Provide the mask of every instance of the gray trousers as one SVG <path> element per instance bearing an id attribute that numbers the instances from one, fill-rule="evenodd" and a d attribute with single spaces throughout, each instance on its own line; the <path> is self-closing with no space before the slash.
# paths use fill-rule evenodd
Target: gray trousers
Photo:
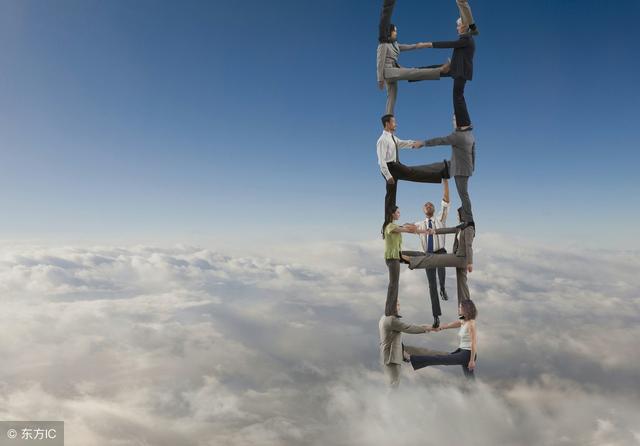
<path id="1" fill-rule="evenodd" d="M 397 81 L 402 80 L 440 80 L 440 68 L 415 68 L 393 67 L 384 67 L 384 76 L 386 83 L 387 96 L 386 111 L 387 114 L 393 114 L 396 101 L 398 88 Z"/>
<path id="2" fill-rule="evenodd" d="M 384 365 L 384 370 L 387 377 L 389 381 L 389 385 L 394 388 L 399 386 L 400 375 L 401 369 L 401 364 L 394 364 L 392 363 Z"/>
<path id="3" fill-rule="evenodd" d="M 396 315 L 397 311 L 397 306 L 399 285 L 400 265 L 399 259 L 387 259 L 386 262 L 389 274 L 389 281 L 385 306 L 385 316 Z"/>
<path id="4" fill-rule="evenodd" d="M 456 0 L 457 5 L 460 13 L 460 16 L 464 24 L 468 26 L 475 23 L 473 17 L 472 13 L 467 0 Z"/>
<path id="5" fill-rule="evenodd" d="M 457 175 L 454 177 L 458 194 L 461 200 L 463 213 L 462 218 L 463 222 L 469 222 L 474 221 L 472 211 L 472 207 L 470 197 L 468 191 L 468 184 L 469 176 L 464 176 Z"/>
<path id="6" fill-rule="evenodd" d="M 466 257 L 460 257 L 453 254 L 438 254 L 426 253 L 418 251 L 402 251 L 402 255 L 411 256 L 409 267 L 411 269 L 431 269 L 441 267 L 456 267 L 456 273 L 458 304 L 463 300 L 470 300 L 470 294 L 467 282 L 467 262 Z"/>

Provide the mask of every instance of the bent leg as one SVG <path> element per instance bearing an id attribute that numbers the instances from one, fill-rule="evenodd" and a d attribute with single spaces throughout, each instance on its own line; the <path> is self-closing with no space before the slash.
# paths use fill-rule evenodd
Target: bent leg
<path id="1" fill-rule="evenodd" d="M 402 164 L 398 164 L 396 167 L 395 172 L 392 172 L 395 178 L 406 181 L 426 183 L 441 183 L 442 179 L 445 178 L 446 166 L 444 162 L 439 162 L 426 165 L 412 166 L 406 166 Z"/>
<path id="2" fill-rule="evenodd" d="M 385 41 L 388 37 L 390 29 L 392 15 L 395 4 L 395 0 L 384 0 L 383 3 L 379 24 L 379 42 Z"/>
<path id="3" fill-rule="evenodd" d="M 393 114 L 397 97 L 398 86 L 396 81 L 388 81 L 388 79 L 386 82 L 387 98 L 385 114 Z"/>
<path id="4" fill-rule="evenodd" d="M 396 205 L 397 182 L 393 184 L 386 183 L 385 207 L 385 212 L 384 219 L 387 213 L 392 207 Z"/>
<path id="5" fill-rule="evenodd" d="M 426 273 L 428 281 L 430 299 L 431 301 L 432 314 L 434 317 L 442 315 L 438 297 L 437 282 L 437 274 L 436 269 L 426 269 Z"/>
<path id="6" fill-rule="evenodd" d="M 388 259 L 386 262 L 389 273 L 389 281 L 386 301 L 385 306 L 385 316 L 395 315 L 397 312 L 397 306 L 399 282 L 400 268 L 400 262 L 396 259 Z"/>
<path id="7" fill-rule="evenodd" d="M 462 127 L 471 125 L 471 122 L 467 108 L 466 101 L 464 95 L 464 91 L 466 83 L 466 80 L 461 78 L 454 78 L 453 95 L 453 101 L 454 111 L 456 118 L 456 122 L 458 127 Z"/>
<path id="8" fill-rule="evenodd" d="M 395 388 L 399 386 L 399 381 L 400 375 L 401 365 L 397 364 L 390 364 L 384 365 L 385 373 L 388 378 L 390 387 Z"/>
<path id="9" fill-rule="evenodd" d="M 416 256 L 403 252 L 402 254 L 410 257 L 409 264 L 409 269 L 426 269 L 442 267 L 453 267 L 460 268 L 466 266 L 466 257 L 459 257 L 454 254 L 425 254 L 420 256 Z"/>
<path id="10" fill-rule="evenodd" d="M 475 380 L 475 375 L 474 370 L 469 370 L 468 366 L 468 362 L 466 363 L 461 365 L 463 372 L 464 376 L 468 379 L 473 380 Z M 477 362 L 477 353 L 475 359 Z M 470 357 L 470 352 L 469 354 L 469 359 Z"/>
<path id="11" fill-rule="evenodd" d="M 384 78 L 388 81 L 411 80 L 439 80 L 441 75 L 440 72 L 440 68 L 426 68 L 384 67 Z"/>
<path id="12" fill-rule="evenodd" d="M 464 300 L 470 300 L 470 294 L 467 282 L 467 271 L 466 266 L 461 268 L 456 268 L 457 293 L 458 299 L 458 305 Z"/>
<path id="13" fill-rule="evenodd" d="M 464 24 L 468 26 L 475 23 L 472 14 L 470 7 L 467 0 L 456 0 L 457 5 L 460 13 L 460 16 Z"/>
<path id="14" fill-rule="evenodd" d="M 458 194 L 461 200 L 463 212 L 463 221 L 468 222 L 474 221 L 472 211 L 472 206 L 470 198 L 468 191 L 468 184 L 469 176 L 458 176 L 458 175 L 454 177 Z"/>
<path id="15" fill-rule="evenodd" d="M 440 266 L 437 270 L 439 279 L 440 288 L 443 292 L 445 290 L 446 272 L 446 268 Z"/>
<path id="16" fill-rule="evenodd" d="M 412 365 L 415 370 L 428 366 L 439 365 L 461 365 L 468 364 L 470 356 L 470 351 L 459 349 L 447 355 L 412 355 L 410 359 Z"/>
<path id="17" fill-rule="evenodd" d="M 448 355 L 448 352 L 441 351 L 429 349 L 427 348 L 404 345 L 404 350 L 410 355 L 425 356 L 444 355 Z"/>

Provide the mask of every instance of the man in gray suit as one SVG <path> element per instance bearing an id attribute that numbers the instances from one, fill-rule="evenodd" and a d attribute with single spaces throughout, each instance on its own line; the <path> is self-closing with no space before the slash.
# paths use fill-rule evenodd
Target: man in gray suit
<path id="1" fill-rule="evenodd" d="M 474 220 L 472 210 L 472 206 L 468 191 L 468 183 L 469 177 L 473 175 L 475 164 L 475 140 L 472 126 L 456 127 L 455 114 L 453 119 L 454 131 L 449 136 L 429 139 L 424 142 L 425 147 L 434 146 L 451 145 L 452 151 L 450 170 L 449 174 L 454 177 L 458 193 L 462 203 L 463 212 L 461 217 L 462 221 L 468 224 L 473 224 Z"/>
<path id="2" fill-rule="evenodd" d="M 406 323 L 400 320 L 400 316 L 393 315 L 389 316 L 383 315 L 379 322 L 380 346 L 381 359 L 391 387 L 397 387 L 399 384 L 401 366 L 403 359 L 403 346 L 405 351 L 411 355 L 447 354 L 442 352 L 438 352 L 428 349 L 408 346 L 404 347 L 402 343 L 402 333 L 419 334 L 432 331 L 431 327 L 427 325 L 417 325 Z M 398 301 L 396 314 L 399 314 L 400 306 Z"/>
<path id="3" fill-rule="evenodd" d="M 473 270 L 473 250 L 472 246 L 475 235 L 475 226 L 463 223 L 456 227 L 451 228 L 426 229 L 426 234 L 440 234 L 455 233 L 455 239 L 452 254 L 442 254 L 426 253 L 418 251 L 401 251 L 401 258 L 409 265 L 409 269 L 428 269 L 442 267 L 455 267 L 458 293 L 458 304 L 463 300 L 470 300 L 470 294 L 467 282 L 467 272 L 471 273 Z M 459 218 L 461 218 L 462 208 L 458 208 L 458 212 Z M 418 234 L 423 230 L 417 230 Z"/>

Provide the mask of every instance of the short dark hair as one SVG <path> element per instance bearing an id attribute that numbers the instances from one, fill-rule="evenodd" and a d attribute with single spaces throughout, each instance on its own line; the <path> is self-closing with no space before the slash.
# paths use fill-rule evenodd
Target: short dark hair
<path id="1" fill-rule="evenodd" d="M 462 300 L 460 304 L 461 308 L 461 313 L 465 320 L 475 320 L 477 316 L 478 312 L 475 305 L 473 301 L 469 299 L 465 299 L 467 300 Z"/>
<path id="2" fill-rule="evenodd" d="M 383 127 L 386 127 L 386 124 L 395 116 L 392 114 L 384 114 L 386 115 L 382 116 L 381 120 Z"/>

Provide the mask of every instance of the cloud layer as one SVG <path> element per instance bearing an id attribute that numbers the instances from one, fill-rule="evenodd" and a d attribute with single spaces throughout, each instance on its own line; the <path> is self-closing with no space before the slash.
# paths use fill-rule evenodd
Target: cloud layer
<path id="1" fill-rule="evenodd" d="M 404 369 L 400 390 L 390 395 L 378 363 L 377 321 L 382 311 L 387 278 L 379 243 L 309 245 L 269 252 L 270 257 L 237 257 L 191 246 L 62 248 L 5 245 L 0 262 L 0 290 L 4 305 L 1 317 L 0 419 L 64 419 L 68 445 L 332 445 L 410 443 L 464 443 L 478 445 L 640 445 L 640 372 L 637 343 L 640 336 L 640 306 L 638 299 L 640 256 L 637 252 L 606 252 L 543 246 L 484 233 L 478 240 L 475 272 L 470 275 L 471 292 L 479 308 L 479 339 L 478 386 L 466 388 L 458 368 L 430 368 L 416 372 Z M 418 323 L 430 323 L 425 273 L 402 269 L 401 300 L 405 319 Z M 445 350 L 455 349 L 455 331 L 426 335 L 405 335 L 405 342 Z M 448 274 L 449 303 L 443 303 L 444 321 L 455 318 L 455 281 L 453 269 Z"/>

